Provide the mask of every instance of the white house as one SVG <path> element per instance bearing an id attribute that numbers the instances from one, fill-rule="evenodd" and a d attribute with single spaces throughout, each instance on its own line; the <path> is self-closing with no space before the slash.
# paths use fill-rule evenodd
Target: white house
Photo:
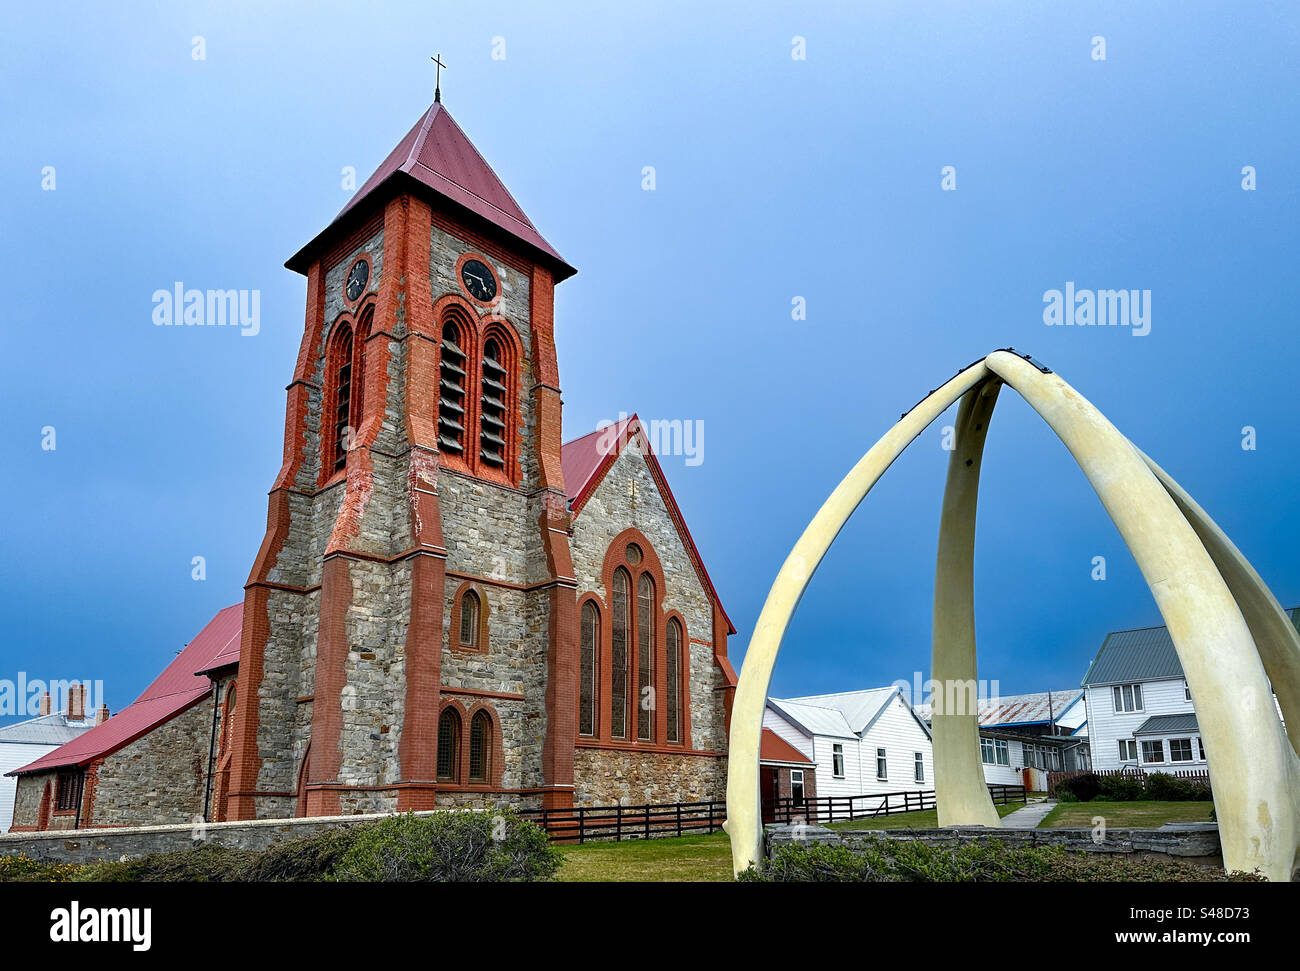
<path id="1" fill-rule="evenodd" d="M 1153 627 L 1108 633 L 1083 680 L 1094 769 L 1099 771 L 1139 768 L 1145 771 L 1206 771 L 1207 765 L 1196 718 L 1193 699 L 1167 627 Z M 1295 625 L 1300 607 L 1286 611 Z"/>
<path id="2" fill-rule="evenodd" d="M 768 698 L 763 725 L 815 765 L 816 793 L 818 797 L 932 790 L 934 786 L 932 748 L 929 730 L 897 686 L 867 690 L 787 699 Z"/>
<path id="3" fill-rule="evenodd" d="M 51 712 L 52 705 L 50 696 L 47 692 L 41 700 L 41 715 L 0 728 L 0 833 L 7 832 L 12 824 L 17 778 L 6 774 L 30 763 L 93 727 L 98 721 L 107 718 L 107 710 L 97 717 L 87 717 L 84 711 L 85 689 L 84 685 L 74 685 L 67 693 L 67 704 L 63 712 Z"/>
<path id="4" fill-rule="evenodd" d="M 991 785 L 1025 785 L 1029 790 L 1042 791 L 1046 786 L 1046 772 L 1090 767 L 1086 714 L 1082 689 L 1076 688 L 1016 695 L 1002 695 L 977 700 L 982 762 L 986 782 Z M 917 714 L 929 724 L 932 707 L 927 703 L 916 706 Z"/>

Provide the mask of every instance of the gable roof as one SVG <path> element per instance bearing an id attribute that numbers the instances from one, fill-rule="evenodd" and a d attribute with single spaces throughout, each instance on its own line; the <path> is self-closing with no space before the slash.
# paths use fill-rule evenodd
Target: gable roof
<path id="1" fill-rule="evenodd" d="M 329 225 L 285 263 L 287 268 L 305 273 L 314 255 L 336 236 L 335 230 L 366 200 L 390 189 L 411 188 L 472 214 L 518 242 L 555 271 L 555 283 L 577 273 L 540 234 L 490 166 L 439 101 L 432 104 Z"/>
<path id="2" fill-rule="evenodd" d="M 1171 637 L 1166 627 L 1161 626 L 1111 632 L 1106 637 L 1082 681 L 1083 686 L 1184 678 L 1184 673 Z M 1285 611 L 1295 626 L 1300 630 L 1300 607 L 1292 607 Z"/>
<path id="3" fill-rule="evenodd" d="M 10 743 L 25 744 L 61 745 L 77 737 L 94 726 L 94 716 L 78 720 L 70 719 L 63 713 L 52 713 L 8 725 L 0 728 L 0 744 Z"/>
<path id="4" fill-rule="evenodd" d="M 634 414 L 562 445 L 561 464 L 571 514 L 576 518 L 628 443 L 638 441 L 648 467 L 686 550 L 705 589 L 722 613 L 730 634 L 735 634 L 736 630 L 721 602 L 713 583 L 652 447 L 643 431 L 638 415 Z"/>
<path id="5" fill-rule="evenodd" d="M 7 774 L 17 775 L 43 771 L 64 766 L 82 766 L 118 750 L 192 705 L 210 693 L 211 681 L 194 673 L 227 649 L 232 642 L 238 646 L 242 624 L 242 603 L 222 609 L 171 662 L 136 701 L 103 723 L 94 727 L 39 759 Z"/>
<path id="6" fill-rule="evenodd" d="M 809 734 L 848 738 L 857 738 L 866 733 L 880 716 L 895 696 L 899 697 L 925 733 L 930 734 L 929 728 L 902 694 L 898 685 L 880 688 L 787 699 L 769 698 L 766 703 L 788 720 Z"/>
<path id="7" fill-rule="evenodd" d="M 979 727 L 1005 727 L 1040 724 L 1048 724 L 1052 719 L 1060 716 L 1081 697 L 1083 692 L 1078 688 L 1014 695 L 1005 695 L 977 699 Z M 932 703 L 923 703 L 915 706 L 919 715 L 928 722 L 932 716 Z"/>
<path id="8" fill-rule="evenodd" d="M 772 729 L 764 728 L 761 733 L 760 762 L 796 763 L 814 765 L 810 759 L 775 733 Z"/>

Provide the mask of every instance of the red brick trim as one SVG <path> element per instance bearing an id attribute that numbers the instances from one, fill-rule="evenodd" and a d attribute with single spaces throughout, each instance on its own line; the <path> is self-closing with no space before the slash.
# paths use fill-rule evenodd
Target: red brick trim
<path id="1" fill-rule="evenodd" d="M 523 694 L 450 687 L 444 685 L 439 690 L 444 694 L 481 698 L 492 698 L 500 700 L 521 701 L 527 701 L 527 696 Z"/>
<path id="2" fill-rule="evenodd" d="M 475 306 L 486 309 L 495 309 L 502 301 L 504 295 L 499 273 L 492 263 L 494 262 L 482 253 L 474 251 L 468 251 L 459 256 L 455 264 L 454 271 L 455 278 L 465 298 L 471 301 Z M 463 266 L 471 260 L 477 260 L 487 267 L 493 277 L 496 288 L 496 295 L 492 301 L 482 301 L 469 292 L 464 283 L 462 274 Z"/>
<path id="3" fill-rule="evenodd" d="M 448 634 L 448 645 L 452 650 L 474 653 L 488 653 L 490 644 L 489 637 L 489 622 L 490 606 L 484 591 L 471 581 L 466 581 L 459 586 L 453 595 Z M 462 612 L 464 597 L 471 591 L 479 601 L 479 615 L 476 634 L 476 644 L 466 644 L 461 641 Z"/>

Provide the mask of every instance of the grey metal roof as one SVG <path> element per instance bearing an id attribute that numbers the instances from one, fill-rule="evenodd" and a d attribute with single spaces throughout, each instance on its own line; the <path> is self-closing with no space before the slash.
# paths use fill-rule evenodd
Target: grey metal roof
<path id="1" fill-rule="evenodd" d="M 1163 734 L 1190 733 L 1199 731 L 1196 716 L 1192 713 L 1158 715 L 1150 717 L 1134 730 L 1134 735 L 1147 734 Z"/>
<path id="2" fill-rule="evenodd" d="M 1082 682 L 1083 686 L 1182 678 L 1184 673 L 1171 638 L 1165 626 L 1111 632 L 1105 639 Z M 1300 608 L 1290 608 L 1286 612 L 1300 631 Z"/>
<path id="3" fill-rule="evenodd" d="M 71 720 L 61 713 L 55 713 L 0 727 L 0 743 L 40 744 L 45 745 L 61 745 L 77 737 L 94 726 L 94 717 L 80 720 Z"/>
<path id="4" fill-rule="evenodd" d="M 1083 693 L 1078 687 L 1054 691 L 992 697 L 978 699 L 978 722 L 981 727 L 1042 724 L 1048 724 L 1051 719 L 1064 713 Z M 923 703 L 915 706 L 916 713 L 928 723 L 932 716 L 932 703 Z"/>
<path id="5" fill-rule="evenodd" d="M 767 704 L 809 734 L 856 739 L 868 730 L 896 695 L 902 697 L 899 686 L 889 686 L 880 688 L 786 699 L 768 698 Z M 923 731 L 929 734 L 929 728 L 916 714 L 915 709 L 907 705 Z"/>

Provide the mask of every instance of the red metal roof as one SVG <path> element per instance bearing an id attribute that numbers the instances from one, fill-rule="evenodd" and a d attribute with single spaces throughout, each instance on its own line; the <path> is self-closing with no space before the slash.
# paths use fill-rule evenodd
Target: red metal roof
<path id="1" fill-rule="evenodd" d="M 388 182 L 408 177 L 439 196 L 470 211 L 540 253 L 556 272 L 556 283 L 576 272 L 540 234 L 498 177 L 441 103 L 434 102 L 330 224 L 285 265 L 304 273 L 310 262 L 309 255 L 322 245 L 323 240 L 344 217 Z"/>
<path id="2" fill-rule="evenodd" d="M 638 415 L 634 414 L 612 425 L 606 426 L 563 445 L 561 459 L 563 476 L 572 514 L 576 517 L 625 446 L 642 431 Z M 708 592 L 723 614 L 730 634 L 737 633 L 721 602 L 652 447 L 642 433 L 640 437 L 647 463 L 664 499 L 669 512 Z M 727 677 L 734 683 L 734 673 L 726 664 Z"/>
<path id="3" fill-rule="evenodd" d="M 39 759 L 8 774 L 15 775 L 43 771 L 62 766 L 83 765 L 117 750 L 194 704 L 210 692 L 212 682 L 194 672 L 213 666 L 211 661 L 233 650 L 237 659 L 242 623 L 242 603 L 222 609 L 172 661 L 136 701 L 103 723 L 87 731 Z"/>
<path id="4" fill-rule="evenodd" d="M 805 755 L 777 735 L 772 729 L 764 728 L 761 734 L 760 761 L 789 762 L 813 764 Z"/>

